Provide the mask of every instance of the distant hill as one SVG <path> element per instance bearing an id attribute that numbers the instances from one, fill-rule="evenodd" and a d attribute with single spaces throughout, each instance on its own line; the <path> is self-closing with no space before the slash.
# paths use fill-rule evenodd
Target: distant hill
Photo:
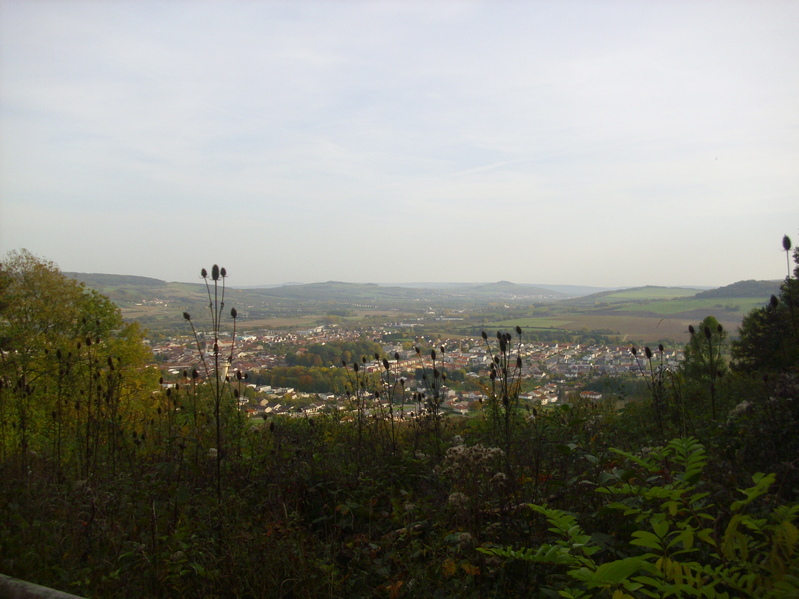
<path id="1" fill-rule="evenodd" d="M 659 300 L 690 297 L 694 296 L 697 292 L 696 288 L 674 287 L 654 286 L 650 285 L 646 286 L 603 291 L 571 300 L 572 303 L 577 303 L 581 304 L 593 302 L 606 302 L 610 301 L 615 302 L 645 300 Z"/>
<path id="2" fill-rule="evenodd" d="M 500 281 L 493 283 L 483 284 L 465 288 L 459 290 L 459 293 L 477 296 L 487 296 L 499 298 L 513 299 L 550 300 L 564 299 L 567 295 L 563 293 L 530 285 L 523 285 L 517 284 L 507 281 Z"/>
<path id="3" fill-rule="evenodd" d="M 93 288 L 116 287 L 120 286 L 143 287 L 163 287 L 167 285 L 165 281 L 153 278 L 137 276 L 108 274 L 88 273 L 64 272 L 65 276 L 78 280 Z"/>
<path id="4" fill-rule="evenodd" d="M 768 299 L 772 295 L 779 295 L 781 281 L 744 280 L 726 286 L 697 293 L 695 297 L 699 299 L 728 298 L 745 298 L 743 297 Z"/>

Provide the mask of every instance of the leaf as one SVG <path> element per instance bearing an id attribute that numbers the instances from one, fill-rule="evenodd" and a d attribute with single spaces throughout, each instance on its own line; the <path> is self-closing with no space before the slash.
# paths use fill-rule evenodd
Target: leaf
<path id="1" fill-rule="evenodd" d="M 642 569 L 652 570 L 652 565 L 646 560 L 644 556 L 635 556 L 617 560 L 600 565 L 595 572 L 591 572 L 588 568 L 581 568 L 576 571 L 571 571 L 570 575 L 585 582 L 592 587 L 620 584 L 626 580 L 633 574 Z"/>
<path id="2" fill-rule="evenodd" d="M 461 567 L 468 575 L 475 576 L 480 574 L 480 570 L 479 566 L 476 566 L 468 562 L 462 562 Z"/>
<path id="3" fill-rule="evenodd" d="M 655 550 L 662 550 L 662 544 L 661 539 L 651 532 L 638 530 L 632 533 L 634 539 L 630 541 L 631 544 Z"/>
<path id="4" fill-rule="evenodd" d="M 442 572 L 444 577 L 448 578 L 455 574 L 457 570 L 457 566 L 453 560 L 449 558 L 446 558 L 442 565 Z"/>

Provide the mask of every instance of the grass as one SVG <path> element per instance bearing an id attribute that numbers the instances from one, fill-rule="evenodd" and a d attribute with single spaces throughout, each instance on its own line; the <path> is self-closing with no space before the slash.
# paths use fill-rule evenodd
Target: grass
<path id="1" fill-rule="evenodd" d="M 726 312 L 736 312 L 742 315 L 757 307 L 764 305 L 767 301 L 754 298 L 726 298 L 722 299 L 716 298 L 700 299 L 687 298 L 657 301 L 653 301 L 645 303 L 633 303 L 616 305 L 608 308 L 618 311 L 643 312 L 649 312 L 659 316 L 667 316 L 690 312 L 697 310 L 706 310 L 713 313 Z M 737 310 L 728 310 L 727 306 L 737 307 Z"/>
<path id="2" fill-rule="evenodd" d="M 602 300 L 645 300 L 670 299 L 680 297 L 693 297 L 699 291 L 695 289 L 691 289 L 675 287 L 644 287 L 634 289 L 617 291 L 602 296 Z"/>
<path id="3" fill-rule="evenodd" d="M 574 321 L 569 318 L 531 317 L 519 319 L 505 320 L 485 324 L 485 328 L 513 328 L 518 325 L 524 329 L 549 329 L 568 328 L 564 326 L 569 324 Z"/>

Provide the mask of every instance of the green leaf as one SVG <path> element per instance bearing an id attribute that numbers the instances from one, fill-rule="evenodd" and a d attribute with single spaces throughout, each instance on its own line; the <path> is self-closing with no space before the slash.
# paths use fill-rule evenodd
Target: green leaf
<path id="1" fill-rule="evenodd" d="M 638 530 L 632 533 L 634 539 L 630 541 L 631 544 L 656 550 L 662 550 L 662 544 L 661 539 L 651 532 Z"/>

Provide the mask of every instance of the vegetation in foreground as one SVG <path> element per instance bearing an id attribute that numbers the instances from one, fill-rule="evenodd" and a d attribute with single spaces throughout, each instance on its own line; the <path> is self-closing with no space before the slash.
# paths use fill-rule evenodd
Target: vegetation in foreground
<path id="1" fill-rule="evenodd" d="M 369 376 L 363 366 L 373 355 L 349 363 L 351 410 L 326 416 L 272 419 L 252 428 L 236 408 L 245 375 L 237 371 L 233 351 L 222 356 L 215 337 L 223 327 L 235 327 L 236 311 L 225 307 L 225 269 L 204 271 L 212 338 L 197 339 L 197 366 L 177 388 L 161 389 L 136 325 L 125 325 L 112 302 L 64 277 L 53 265 L 23 252 L 7 256 L 0 273 L 0 572 L 89 597 L 796 597 L 799 589 L 797 389 L 799 389 L 798 266 L 769 304 L 746 315 L 737 340 L 730 343 L 725 328 L 710 317 L 693 326 L 683 366 L 675 373 L 662 367 L 659 348 L 632 348 L 642 365 L 647 392 L 618 411 L 609 405 L 581 400 L 528 411 L 519 407 L 516 345 L 523 336 L 522 329 L 483 336 L 496 365 L 484 386 L 489 394 L 478 418 L 442 418 L 438 410 L 447 373 L 440 368 L 439 348 L 420 348 L 427 390 L 413 398 L 414 413 L 395 413 L 396 399 L 406 391 L 390 356 L 378 356 L 383 371 Z M 369 403 L 367 391 L 379 391 L 380 403 Z M 187 329 L 200 317 L 186 313 Z"/>

